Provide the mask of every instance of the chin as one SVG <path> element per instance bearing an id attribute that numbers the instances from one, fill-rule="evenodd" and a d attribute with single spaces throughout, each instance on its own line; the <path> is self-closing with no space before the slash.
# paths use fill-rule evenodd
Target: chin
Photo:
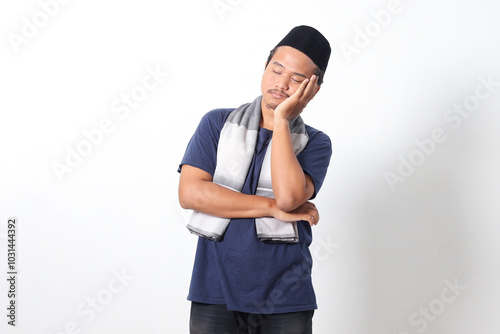
<path id="1" fill-rule="evenodd" d="M 269 103 L 266 104 L 269 109 L 274 110 L 278 107 L 279 103 L 273 102 Z"/>
<path id="2" fill-rule="evenodd" d="M 284 102 L 284 99 L 279 99 L 279 100 L 272 97 L 267 101 L 269 103 L 267 103 L 270 107 L 270 108 L 274 110 L 277 107 L 283 102 Z"/>
<path id="3" fill-rule="evenodd" d="M 263 100 L 263 105 L 270 109 L 274 110 L 279 104 L 280 103 L 271 98 L 266 98 L 264 95 Z"/>

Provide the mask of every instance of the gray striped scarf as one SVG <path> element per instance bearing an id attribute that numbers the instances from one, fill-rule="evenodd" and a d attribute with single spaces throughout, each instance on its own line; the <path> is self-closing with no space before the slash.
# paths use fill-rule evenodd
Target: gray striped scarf
<path id="1" fill-rule="evenodd" d="M 213 178 L 213 182 L 238 192 L 242 191 L 254 154 L 260 125 L 262 96 L 260 96 L 251 103 L 245 104 L 230 113 L 221 131 L 217 151 L 217 164 Z M 286 222 L 270 217 L 255 218 L 256 234 L 261 241 L 284 243 L 294 243 L 298 242 L 297 222 Z M 198 211 L 194 211 L 187 226 L 191 233 L 216 241 L 221 240 L 231 219 L 213 216 Z M 274 198 L 271 177 L 271 138 L 264 158 L 256 192 L 256 195 Z M 304 149 L 309 139 L 304 123 L 300 116 L 289 122 L 294 150 L 297 156 Z"/>

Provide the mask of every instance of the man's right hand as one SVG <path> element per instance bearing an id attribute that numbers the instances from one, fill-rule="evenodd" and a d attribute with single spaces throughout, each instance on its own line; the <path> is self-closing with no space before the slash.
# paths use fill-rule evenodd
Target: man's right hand
<path id="1" fill-rule="evenodd" d="M 308 201 L 294 210 L 289 212 L 282 211 L 276 208 L 276 211 L 273 216 L 278 219 L 285 221 L 297 221 L 299 220 L 308 221 L 311 226 L 316 225 L 319 221 L 319 213 L 314 203 Z"/>

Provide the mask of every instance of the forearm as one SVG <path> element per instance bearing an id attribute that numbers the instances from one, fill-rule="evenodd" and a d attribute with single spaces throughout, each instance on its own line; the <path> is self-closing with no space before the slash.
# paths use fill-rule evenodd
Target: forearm
<path id="1" fill-rule="evenodd" d="M 288 212 L 279 209 L 275 199 L 260 196 L 243 194 L 232 190 L 212 182 L 212 178 L 210 174 L 200 169 L 185 164 L 182 168 L 179 185 L 179 200 L 182 207 L 186 209 L 191 209 L 215 216 L 226 218 L 247 218 L 272 217 L 287 221 L 307 220 L 311 224 L 316 224 L 319 220 L 319 214 L 314 204 L 307 202 L 295 209 Z"/>
<path id="2" fill-rule="evenodd" d="M 181 181 L 179 189 L 179 198 L 181 206 L 186 209 L 191 209 L 215 216 L 227 218 L 253 218 L 269 216 L 274 216 L 278 212 L 275 199 L 260 196 L 244 194 L 227 188 L 207 180 L 192 182 L 183 186 L 181 174 Z"/>
<path id="3" fill-rule="evenodd" d="M 285 211 L 290 211 L 298 207 L 303 204 L 313 195 L 314 191 L 312 182 L 309 182 L 295 154 L 290 131 L 288 120 L 283 118 L 275 117 L 274 122 L 271 158 L 271 169 L 273 192 L 279 208 Z"/>

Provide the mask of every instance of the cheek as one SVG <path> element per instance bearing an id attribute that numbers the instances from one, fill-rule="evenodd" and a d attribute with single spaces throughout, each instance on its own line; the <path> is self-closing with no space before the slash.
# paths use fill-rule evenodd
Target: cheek
<path id="1" fill-rule="evenodd" d="M 297 90 L 299 88 L 300 84 L 299 85 L 295 84 L 291 84 L 289 87 L 288 93 L 289 95 L 293 95 Z"/>
<path id="2" fill-rule="evenodd" d="M 272 86 L 273 81 L 271 76 L 265 73 L 264 74 L 262 78 L 262 82 L 261 85 L 262 89 L 270 89 L 271 84 Z"/>
<path id="3" fill-rule="evenodd" d="M 273 77 L 271 73 L 267 70 L 266 70 L 263 75 L 263 82 L 265 82 L 269 84 L 272 81 Z"/>

